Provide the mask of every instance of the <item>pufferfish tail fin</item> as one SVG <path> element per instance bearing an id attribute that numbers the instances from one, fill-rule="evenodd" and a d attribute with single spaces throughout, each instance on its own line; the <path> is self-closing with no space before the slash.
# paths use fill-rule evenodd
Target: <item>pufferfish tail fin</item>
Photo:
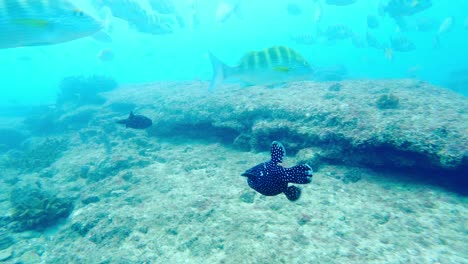
<path id="1" fill-rule="evenodd" d="M 288 200 L 292 201 L 296 201 L 300 198 L 301 194 L 301 189 L 298 187 L 294 186 L 291 186 L 287 187 L 286 191 L 284 191 L 284 193 L 286 196 Z"/>
<path id="2" fill-rule="evenodd" d="M 302 165 L 297 165 L 293 167 L 287 168 L 285 168 L 285 179 L 282 179 L 285 181 L 289 183 L 306 184 L 311 182 L 312 180 L 313 173 L 312 169 L 309 165 L 305 164 L 300 164 Z"/>

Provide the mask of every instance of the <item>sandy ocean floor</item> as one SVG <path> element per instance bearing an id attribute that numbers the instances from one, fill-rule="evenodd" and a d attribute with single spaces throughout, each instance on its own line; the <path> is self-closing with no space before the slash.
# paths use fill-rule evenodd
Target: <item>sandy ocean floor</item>
<path id="1" fill-rule="evenodd" d="M 103 146 L 81 145 L 69 149 L 52 167 L 58 173 L 52 178 L 44 178 L 37 174 L 21 175 L 21 181 L 41 181 L 43 185 L 52 184 L 63 193 L 78 198 L 72 215 L 57 226 L 42 233 L 29 231 L 13 234 L 17 242 L 8 249 L 11 254 L 6 263 L 407 263 L 468 263 L 466 247 L 468 240 L 466 223 L 468 214 L 467 199 L 434 187 L 408 181 L 397 175 L 377 173 L 367 169 L 326 166 L 316 173 L 312 183 L 303 187 L 303 194 L 299 202 L 291 203 L 283 196 L 265 197 L 252 191 L 240 173 L 252 166 L 269 158 L 269 153 L 239 152 L 214 143 L 185 141 L 169 142 L 155 138 L 147 139 L 144 133 L 135 133 L 132 137 L 119 141 L 113 149 L 112 160 L 125 159 L 151 161 L 147 166 L 124 169 L 97 182 L 90 182 L 83 178 L 75 176 L 80 164 L 98 164 L 107 157 Z M 1 212 L 6 213 L 9 206 L 7 195 L 10 185 L 2 183 L 8 191 L 1 194 Z M 91 196 L 98 196 L 100 201 L 87 204 L 79 201 Z M 295 157 L 287 157 L 285 163 L 292 166 L 295 162 Z M 89 230 L 84 234 L 79 227 L 89 225 Z M 355 182 L 346 179 L 360 179 Z M 140 142 L 146 142 L 143 148 Z"/>
<path id="2" fill-rule="evenodd" d="M 322 163 L 315 173 L 311 184 L 302 186 L 302 197 L 296 202 L 289 202 L 284 195 L 265 197 L 250 189 L 242 172 L 270 158 L 269 149 L 260 152 L 250 151 L 214 140 L 196 140 L 189 138 L 170 138 L 145 131 L 127 129 L 114 123 L 115 119 L 127 110 L 109 110 L 113 107 L 135 107 L 135 105 L 115 104 L 105 108 L 84 106 L 74 111 L 61 113 L 59 126 L 64 132 L 29 138 L 26 144 L 32 145 L 32 151 L 13 155 L 9 153 L 0 155 L 0 163 L 4 166 L 0 172 L 0 262 L 6 263 L 257 263 L 391 263 L 468 264 L 468 197 L 452 192 L 436 184 L 391 170 L 377 171 L 367 168 Z M 18 188 L 23 191 L 17 199 L 28 196 L 27 192 L 49 192 L 53 195 L 38 202 L 47 213 L 55 197 L 73 202 L 73 209 L 68 217 L 43 230 L 18 230 L 14 220 L 13 195 Z M 297 155 L 287 156 L 283 164 L 289 167 L 305 159 L 299 150 Z M 140 102 L 131 102 L 142 106 L 140 113 L 157 111 Z M 20 221 L 23 214 L 34 212 L 37 208 L 15 214 Z M 164 98 L 157 97 L 153 104 L 160 108 Z M 444 178 L 428 174 L 427 178 Z M 162 124 L 158 123 L 152 129 L 159 129 Z M 295 142 L 283 142 L 287 147 Z"/>

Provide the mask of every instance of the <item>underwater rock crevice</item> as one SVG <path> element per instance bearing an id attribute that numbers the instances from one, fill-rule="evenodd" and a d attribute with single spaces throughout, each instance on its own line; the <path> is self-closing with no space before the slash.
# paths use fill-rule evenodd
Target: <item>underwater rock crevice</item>
<path id="1" fill-rule="evenodd" d="M 196 139 L 208 140 L 212 140 L 227 144 L 232 143 L 239 136 L 240 132 L 236 130 L 229 127 L 216 126 L 211 123 L 205 122 L 195 124 L 179 124 L 160 126 L 156 126 L 148 131 L 149 136 L 176 137 L 182 137 Z"/>
<path id="2" fill-rule="evenodd" d="M 265 151 L 273 140 L 280 140 L 288 150 L 288 155 L 294 155 L 304 148 L 316 147 L 322 150 L 319 156 L 321 161 L 361 166 L 443 172 L 431 177 L 443 177 L 465 171 L 468 166 L 468 135 L 464 132 L 468 131 L 468 99 L 451 91 L 416 80 L 367 80 L 341 81 L 339 89 L 329 90 L 336 83 L 301 82 L 286 84 L 283 88 L 274 89 L 258 86 L 246 88 L 230 85 L 226 85 L 212 92 L 207 91 L 208 84 L 201 82 L 165 82 L 124 87 L 107 93 L 107 106 L 129 102 L 139 105 L 151 105 L 156 97 L 162 103 L 147 111 L 150 115 L 152 110 L 153 126 L 148 132 L 150 136 L 183 137 L 218 141 L 245 151 Z M 465 174 L 461 173 L 455 177 L 466 178 Z"/>

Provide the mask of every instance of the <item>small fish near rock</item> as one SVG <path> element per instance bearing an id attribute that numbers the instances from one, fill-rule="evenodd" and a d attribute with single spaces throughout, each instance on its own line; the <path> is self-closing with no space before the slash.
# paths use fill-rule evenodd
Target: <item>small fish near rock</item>
<path id="1" fill-rule="evenodd" d="M 141 115 L 136 115 L 135 116 L 133 112 L 130 112 L 129 118 L 121 120 L 118 120 L 117 123 L 121 124 L 125 124 L 126 128 L 141 129 L 145 129 L 151 126 L 153 121 L 149 118 L 145 116 Z"/>
<path id="2" fill-rule="evenodd" d="M 286 153 L 285 149 L 281 143 L 274 140 L 271 145 L 271 160 L 259 164 L 249 169 L 240 175 L 247 177 L 248 184 L 251 188 L 264 195 L 269 196 L 274 196 L 284 192 L 289 201 L 295 201 L 299 199 L 301 194 L 301 188 L 294 186 L 288 186 L 289 183 L 304 184 L 309 184 L 312 180 L 312 169 L 308 164 L 297 165 L 293 167 L 286 168 L 281 165 L 283 158 Z"/>

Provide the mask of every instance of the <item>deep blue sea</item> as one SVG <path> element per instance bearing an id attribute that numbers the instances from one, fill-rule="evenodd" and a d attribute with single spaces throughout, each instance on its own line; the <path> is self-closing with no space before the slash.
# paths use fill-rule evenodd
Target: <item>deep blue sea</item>
<path id="1" fill-rule="evenodd" d="M 109 18 L 108 34 L 112 39 L 112 43 L 104 43 L 88 37 L 60 44 L 7 49 L 0 50 L 2 65 L 0 84 L 2 88 L 1 102 L 52 102 L 61 79 L 70 75 L 104 74 L 117 79 L 119 83 L 139 83 L 160 80 L 210 80 L 212 71 L 207 53 L 213 52 L 226 63 L 234 66 L 245 53 L 277 45 L 285 45 L 296 50 L 316 67 L 344 66 L 347 71 L 346 79 L 406 78 L 411 76 L 443 87 L 452 78 L 466 79 L 468 55 L 467 2 L 462 0 L 444 1 L 432 1 L 432 6 L 414 14 L 400 16 L 406 26 L 400 28 L 391 15 L 378 10 L 384 1 L 371 0 L 367 1 L 359 0 L 344 6 L 327 4 L 326 1 L 286 0 L 224 1 L 230 5 L 239 5 L 240 15 L 232 14 L 220 22 L 216 15 L 221 1 L 211 1 L 179 0 L 174 4 L 185 23 L 182 27 L 176 22 L 171 24 L 173 32 L 162 35 L 142 33 L 123 19 L 114 17 Z M 390 49 L 390 38 L 402 35 L 414 44 L 414 49 L 403 53 L 393 49 L 391 58 L 387 57 L 384 49 L 371 48 L 365 39 L 368 33 Z M 317 33 L 335 25 L 345 25 L 362 44 L 355 46 L 351 37 L 329 41 L 326 35 Z M 86 0 L 76 1 L 76 5 L 97 17 L 98 11 Z M 115 58 L 111 61 L 101 62 L 97 56 L 104 49 L 111 50 Z M 316 39 L 313 44 L 304 44 L 291 39 L 295 36 Z M 368 15 L 375 16 L 379 24 L 377 28 L 369 28 L 367 21 Z M 439 29 L 447 18 L 451 20 L 447 28 Z M 408 1 L 409 5 L 420 5 L 426 1 Z M 122 5 L 128 2 L 140 2 L 123 0 Z M 192 22 L 195 11 L 196 23 Z"/>

